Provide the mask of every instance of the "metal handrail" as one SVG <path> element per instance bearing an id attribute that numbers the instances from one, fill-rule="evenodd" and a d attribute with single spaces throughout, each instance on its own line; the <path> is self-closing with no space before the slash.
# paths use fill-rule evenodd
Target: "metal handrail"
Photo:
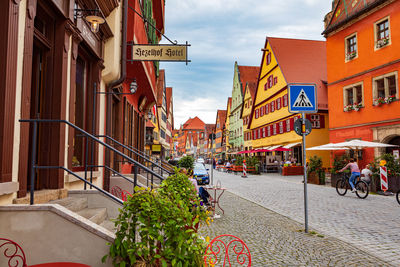
<path id="1" fill-rule="evenodd" d="M 98 187 L 92 183 L 86 180 L 70 170 L 62 166 L 34 166 L 35 169 L 61 169 L 67 172 L 77 178 L 81 180 L 85 183 L 90 185 L 92 187 L 99 191 L 120 204 L 123 205 L 123 201 L 106 191 Z M 34 199 L 31 199 L 31 203 L 32 201 Z M 33 204 L 32 202 L 31 204 Z M 32 188 L 31 189 L 32 191 Z"/>
<path id="2" fill-rule="evenodd" d="M 138 162 L 126 155 L 109 145 L 98 139 L 93 135 L 88 133 L 82 129 L 71 123 L 65 120 L 53 119 L 20 119 L 19 122 L 24 122 L 33 123 L 32 147 L 31 168 L 31 177 L 30 181 L 31 187 L 30 197 L 31 195 L 30 203 L 32 206 L 34 199 L 34 189 L 35 169 L 42 168 L 44 166 L 36 166 L 36 159 L 37 139 L 36 141 L 37 133 L 37 123 L 64 123 L 69 126 L 80 132 L 91 139 L 109 149 L 115 153 L 129 161 L 130 163 L 135 165 L 135 167 L 139 167 L 144 170 L 151 174 L 153 179 L 154 176 L 162 181 L 164 180 L 164 177 L 160 175 Z M 46 166 L 49 168 L 59 168 L 71 173 L 71 174 L 84 181 L 85 189 L 87 184 L 94 188 L 99 189 L 91 183 L 86 180 L 87 166 L 88 166 L 85 162 L 85 179 L 78 176 L 71 171 L 61 166 Z M 107 195 L 112 195 L 108 193 Z M 107 191 L 101 190 L 105 192 Z"/>
<path id="3" fill-rule="evenodd" d="M 160 165 L 152 161 L 151 160 L 151 159 L 146 156 L 148 155 L 139 155 L 141 154 L 137 152 L 130 148 L 134 148 L 129 146 L 123 144 L 118 141 L 107 135 L 96 135 L 96 137 L 109 139 L 110 140 L 115 143 L 124 148 L 135 154 L 137 156 L 142 158 L 146 160 L 146 161 L 151 163 L 157 167 L 161 168 L 162 169 L 169 174 L 171 174 L 173 173 L 169 171 Z"/>
<path id="4" fill-rule="evenodd" d="M 127 181 L 133 184 L 133 188 L 135 188 L 137 185 L 137 175 L 135 175 L 135 178 L 133 182 L 130 178 L 129 178 L 117 171 L 108 166 L 104 165 L 88 165 L 89 168 L 105 168 L 110 171 L 126 180 Z"/>

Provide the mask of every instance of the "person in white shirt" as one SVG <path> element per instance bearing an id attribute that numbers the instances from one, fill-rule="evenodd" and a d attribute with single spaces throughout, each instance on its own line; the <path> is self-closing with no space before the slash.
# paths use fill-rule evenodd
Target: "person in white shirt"
<path id="1" fill-rule="evenodd" d="M 372 172 L 369 168 L 370 168 L 369 164 L 367 164 L 363 170 L 362 168 L 361 175 L 361 180 L 367 183 L 368 185 L 371 181 L 371 177 L 373 173 Z"/>

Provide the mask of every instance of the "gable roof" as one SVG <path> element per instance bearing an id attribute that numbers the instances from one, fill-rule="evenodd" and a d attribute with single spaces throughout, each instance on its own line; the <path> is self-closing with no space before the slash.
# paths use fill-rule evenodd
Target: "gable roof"
<path id="1" fill-rule="evenodd" d="M 245 92 L 245 87 L 248 82 L 257 82 L 260 71 L 260 67 L 256 66 L 242 66 L 238 65 L 238 72 L 239 78 L 241 85 L 242 92 L 243 96 Z"/>
<path id="2" fill-rule="evenodd" d="M 212 130 L 213 132 L 215 128 L 215 124 L 205 124 L 205 130 L 206 134 L 208 134 L 212 132 Z"/>
<path id="3" fill-rule="evenodd" d="M 162 99 L 164 91 L 165 83 L 165 71 L 164 69 L 160 69 L 159 72 L 159 76 L 157 80 L 156 89 L 156 94 L 157 106 L 162 106 Z"/>
<path id="4" fill-rule="evenodd" d="M 232 104 L 232 97 L 228 97 L 227 106 L 227 110 L 231 108 Z"/>
<path id="5" fill-rule="evenodd" d="M 276 59 L 287 83 L 316 83 L 318 90 L 317 92 L 318 100 L 323 99 L 326 94 L 325 90 L 324 90 L 327 79 L 327 65 L 326 42 L 322 41 L 295 39 L 279 38 L 267 37 L 267 40 L 270 44 Z"/>
<path id="6" fill-rule="evenodd" d="M 254 103 L 257 87 L 257 82 L 250 82 L 248 83 L 247 83 L 251 97 Z"/>
<path id="7" fill-rule="evenodd" d="M 190 118 L 184 123 L 183 128 L 185 130 L 204 130 L 205 123 L 200 119 L 197 116 L 193 118 Z"/>
<path id="8" fill-rule="evenodd" d="M 325 19 L 329 20 L 326 25 L 326 27 L 322 34 L 326 36 L 326 35 L 342 26 L 346 24 L 352 20 L 355 19 L 383 3 L 390 1 L 391 0 L 371 0 L 357 1 L 359 2 L 353 1 L 348 1 L 348 2 L 341 0 L 335 0 L 332 7 L 332 11 L 326 15 Z"/>
<path id="9" fill-rule="evenodd" d="M 216 122 L 216 126 L 219 123 L 220 126 L 219 129 L 222 129 L 224 125 L 226 120 L 227 110 L 217 110 L 217 120 L 219 117 L 219 121 Z"/>

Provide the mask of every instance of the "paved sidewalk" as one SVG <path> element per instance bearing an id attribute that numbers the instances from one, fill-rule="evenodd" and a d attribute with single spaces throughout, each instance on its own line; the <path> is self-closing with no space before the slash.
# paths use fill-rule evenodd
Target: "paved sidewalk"
<path id="1" fill-rule="evenodd" d="M 240 238 L 245 242 L 249 249 L 252 256 L 252 266 L 258 267 L 269 266 L 386 266 L 390 266 L 377 258 L 365 252 L 360 251 L 352 245 L 332 237 L 315 234 L 307 234 L 303 232 L 303 225 L 297 222 L 254 203 L 239 197 L 226 191 L 221 199 L 221 205 L 225 210 L 225 214 L 219 218 L 214 220 L 209 227 L 205 226 L 200 229 L 201 234 L 210 237 L 210 239 L 222 234 L 231 234 Z M 232 262 L 232 266 L 239 266 L 233 258 Z"/>
<path id="2" fill-rule="evenodd" d="M 400 215 L 400 207 L 397 203 L 394 196 L 369 195 L 366 199 L 359 199 L 354 194 L 348 193 L 343 197 L 337 194 L 335 188 L 315 185 L 308 185 L 309 217 L 309 225 L 318 232 L 327 235 L 340 239 L 357 247 L 396 266 L 400 266 L 400 233 L 399 229 Z M 223 186 L 233 193 L 273 211 L 288 217 L 304 225 L 304 196 L 302 176 L 283 177 L 278 174 L 250 175 L 246 180 L 239 175 L 218 172 L 214 172 L 214 181 L 220 180 Z"/>

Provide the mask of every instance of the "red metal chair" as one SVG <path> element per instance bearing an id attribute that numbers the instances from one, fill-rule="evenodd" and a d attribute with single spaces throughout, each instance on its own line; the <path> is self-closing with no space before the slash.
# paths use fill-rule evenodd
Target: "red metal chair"
<path id="1" fill-rule="evenodd" d="M 235 261 L 242 266 L 251 266 L 251 255 L 250 251 L 245 243 L 241 239 L 237 237 L 232 235 L 227 234 L 225 235 L 220 235 L 213 239 L 207 247 L 204 256 L 204 262 L 205 266 L 212 266 L 223 263 L 222 267 L 223 266 L 232 266 L 231 264 L 231 257 L 234 257 L 236 259 L 232 259 L 232 261 Z M 223 242 L 224 238 L 227 242 Z"/>
<path id="2" fill-rule="evenodd" d="M 0 238 L 0 257 L 2 252 L 6 259 L 6 262 L 8 258 L 8 266 L 11 267 L 27 267 L 26 261 L 26 257 L 24 252 L 20 246 L 18 244 L 11 240 L 3 238 Z"/>
<path id="3" fill-rule="evenodd" d="M 123 200 L 123 190 L 118 186 L 113 186 L 111 189 L 111 194 Z"/>
<path id="4" fill-rule="evenodd" d="M 124 201 L 126 201 L 128 196 L 132 196 L 132 195 L 129 191 L 125 190 L 122 190 L 122 198 L 120 198 Z"/>

